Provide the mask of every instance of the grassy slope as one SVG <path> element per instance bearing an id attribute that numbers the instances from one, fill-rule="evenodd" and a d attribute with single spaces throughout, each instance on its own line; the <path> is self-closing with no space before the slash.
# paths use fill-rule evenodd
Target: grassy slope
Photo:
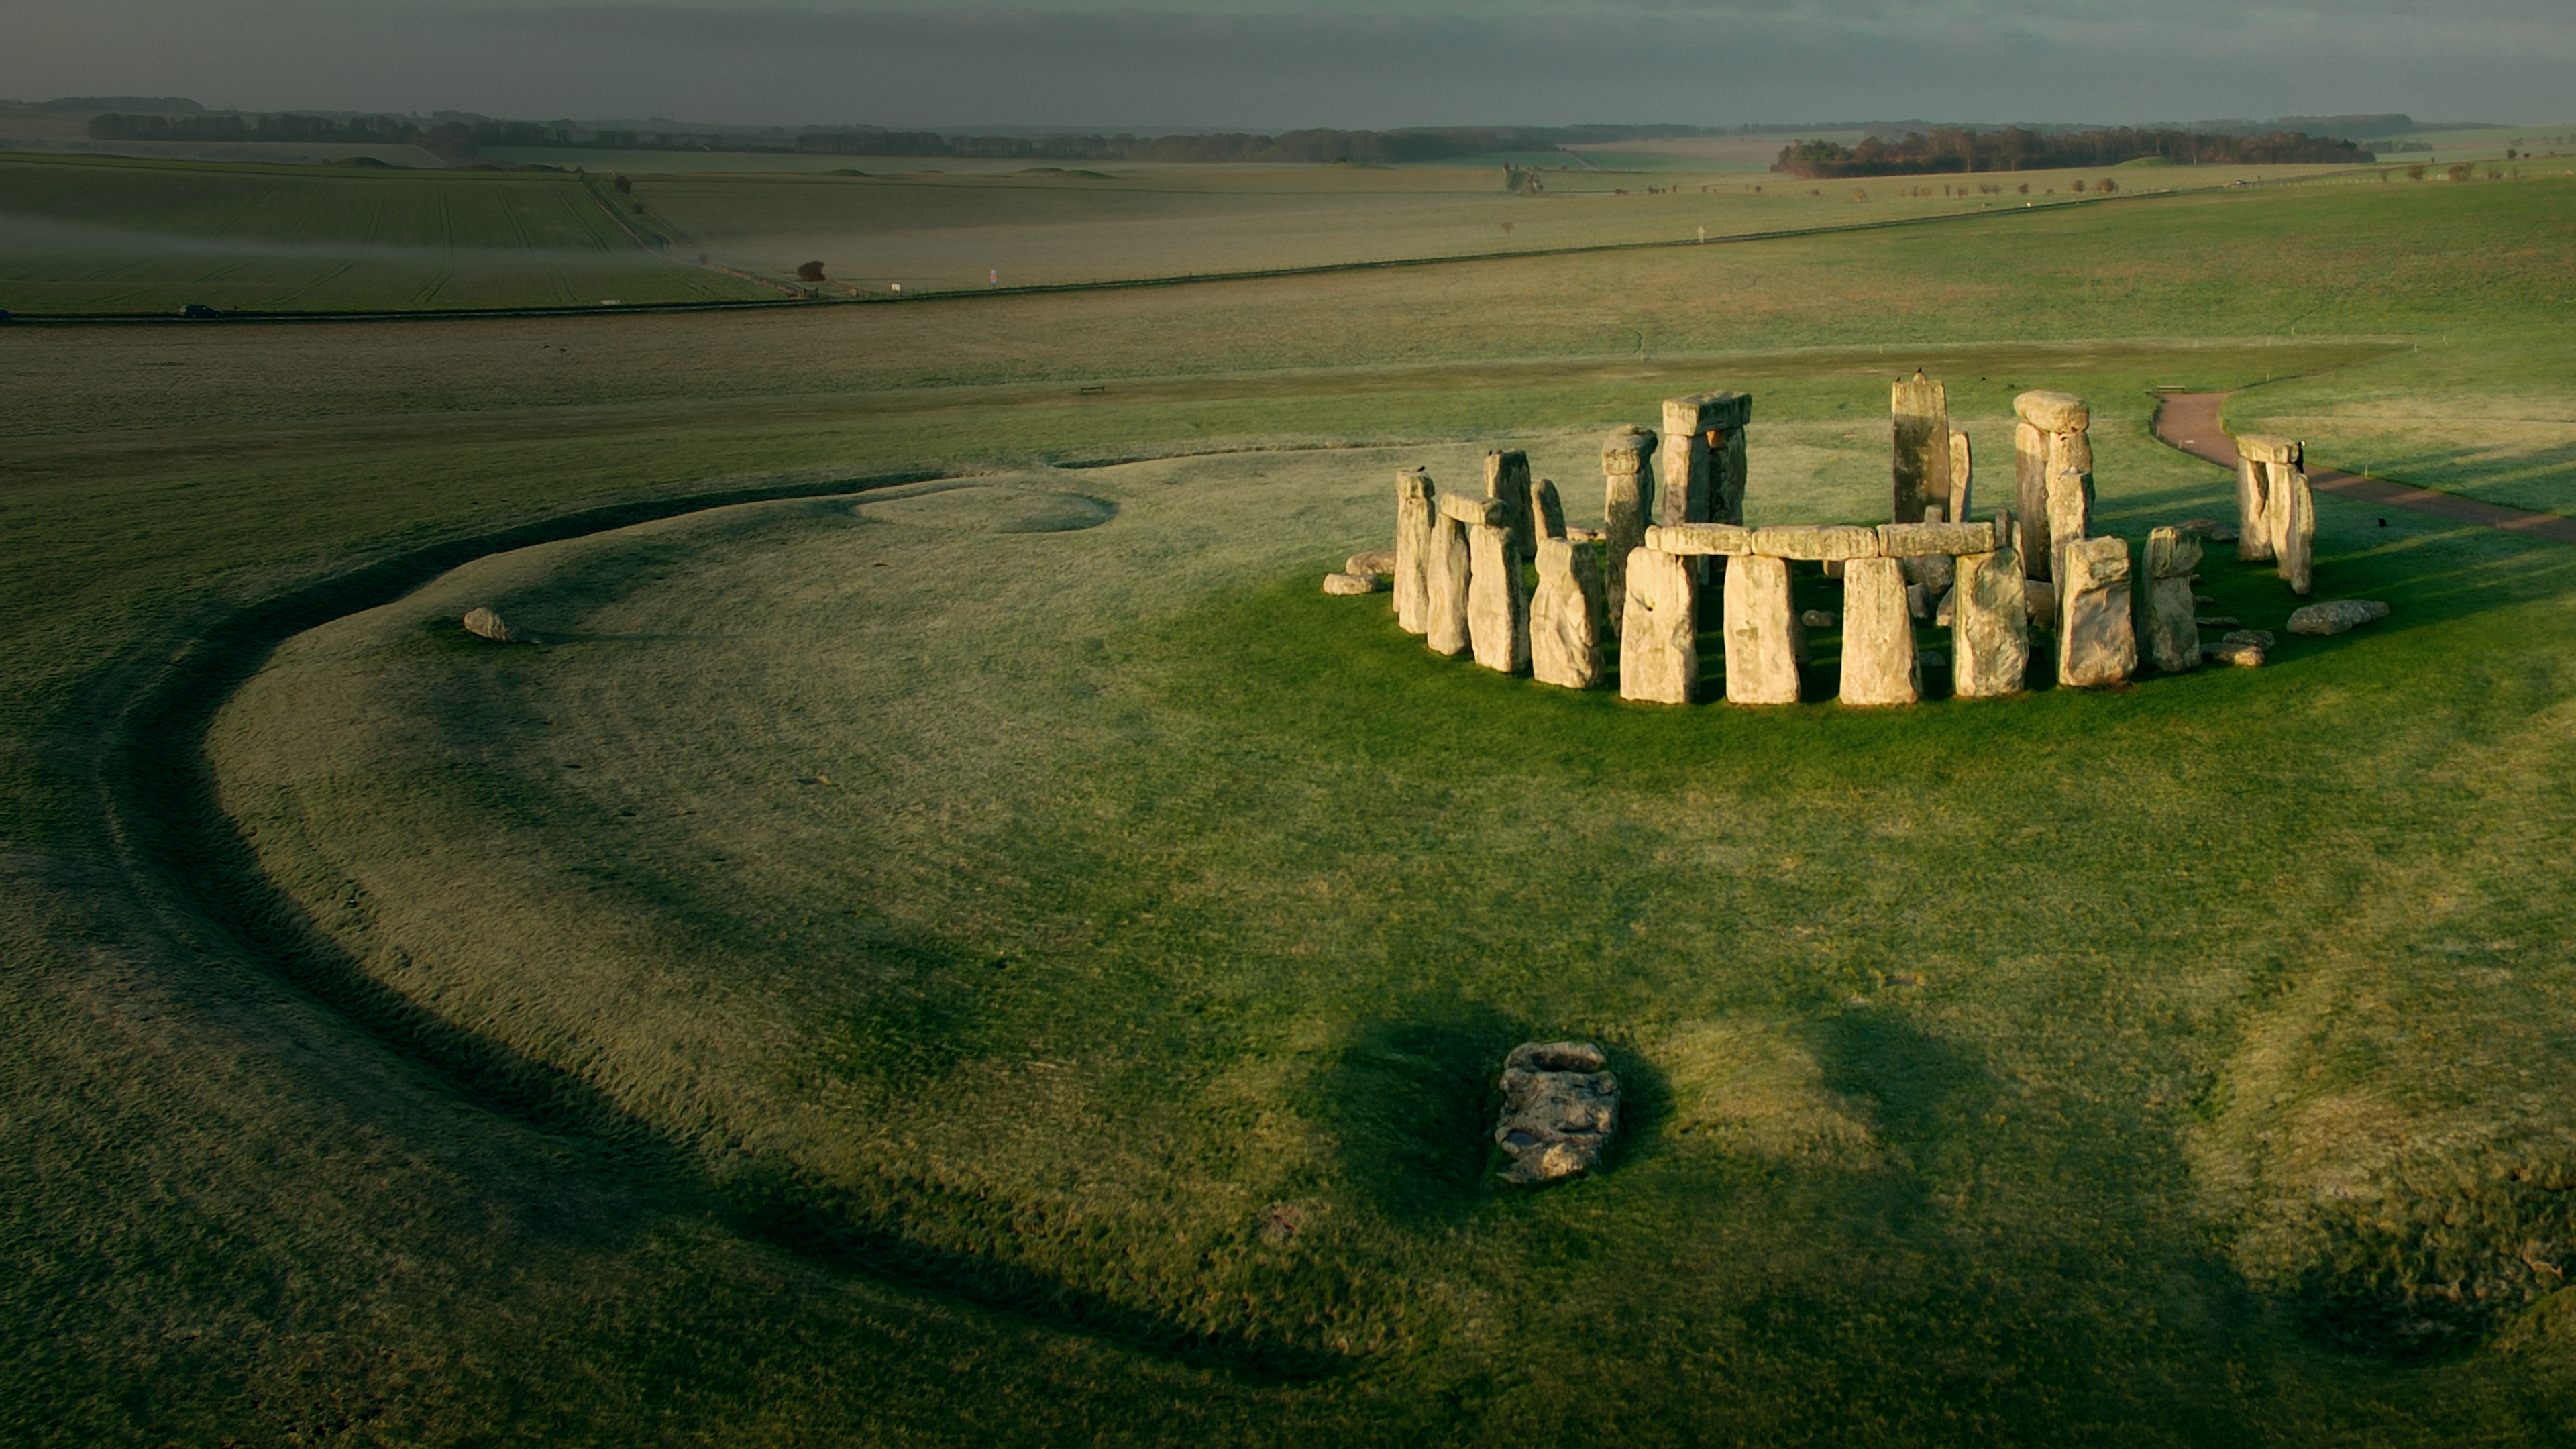
<path id="1" fill-rule="evenodd" d="M 2105 348 L 2103 332 L 2259 334 L 2257 319 L 2321 302 L 2309 325 L 2339 333 L 2495 335 L 2531 302 L 2490 257 L 2549 207 L 2396 228 L 2410 276 L 2460 288 L 2461 305 L 2310 285 L 2349 227 L 2405 221 L 2373 193 L 2173 203 L 2173 221 L 2134 208 L 1903 251 L 1886 237 L 1724 255 L 1728 285 L 1687 308 L 1617 307 L 1615 299 L 1710 263 L 1695 251 L 1633 264 L 1513 263 L 1339 283 L 871 310 L 759 332 L 728 318 L 613 332 L 573 322 L 541 362 L 528 325 L 145 337 L 102 333 L 13 337 L 8 489 L 9 791 L 5 808 L 9 1154 L 27 1187 L 10 1198 L 11 1321 L 36 1327 L 13 1373 L 22 1434 L 80 1439 L 335 1430 L 353 1437 L 464 1437 L 482 1423 L 622 1441 L 706 1424 L 779 1440 L 864 1420 L 886 1437 L 1135 1430 L 1178 1436 L 1248 1417 L 1282 1433 L 1449 1410 L 1410 1379 L 1310 1396 L 1247 1385 L 812 1270 L 705 1224 L 685 1176 L 631 1173 L 626 1155 L 466 1108 L 249 964 L 129 895 L 96 817 L 95 746 L 120 699 L 227 606 L 398 548 L 595 498 L 675 492 L 722 472 L 838 472 L 914 459 L 1139 450 L 1225 437 L 1476 436 L 1628 418 L 1679 386 L 1745 379 L 1820 450 L 1868 433 L 1875 407 L 1852 390 L 1917 357 L 1995 387 L 2069 378 L 2136 427 L 2141 381 L 2237 384 L 2268 370 L 2260 352 Z M 2449 1010 L 2371 989 L 2368 970 L 2280 976 L 2288 1006 L 2255 1042 L 2281 1070 L 2394 1063 L 2401 1087 L 2483 1101 L 2529 1063 L 2522 1049 L 2439 1071 L 2379 1026 L 2387 1006 Z M 2283 1350 L 2358 1397 L 2344 1426 L 2412 1438 L 2447 1411 L 2511 1435 L 2527 1355 L 2403 1373 L 2324 1358 Z M 1292 624 L 1261 668 L 1197 708 L 1277 727 L 1304 693 L 1280 687 L 1349 642 L 1297 587 L 1264 612 Z M 2418 603 L 2428 625 L 2493 598 L 2512 638 L 2536 638 L 2513 568 L 2430 552 L 2457 601 Z M 2431 711 L 2479 729 L 2508 694 L 2545 719 L 2551 676 L 2530 670 Z M 1818 1345 L 1800 1373 L 1862 1375 L 1887 1402 L 1939 1349 L 1883 1364 Z M 1600 359 L 1651 335 L 1656 350 L 1756 349 L 1735 362 L 1501 362 L 1539 350 Z M 2549 972 L 2492 959 L 2469 964 L 2529 1020 Z M 2012 1422 L 2042 1429 L 2097 1401 L 2034 1393 Z M 2513 884 L 2517 865 L 2470 860 L 2458 901 Z M 2433 939 L 2424 960 L 2532 938 L 2501 931 Z M 2523 814 L 2494 849 L 2549 848 L 2547 815 Z M 2055 348 L 1937 351 L 1928 344 L 2005 337 L 2063 338 Z M 2258 1121 L 2207 1138 L 2215 1184 Z M 1758 354 L 1833 342 L 1899 347 L 1899 356 Z M 2149 1061 L 2155 1047 L 2069 1039 L 2058 1048 Z M 1132 378 L 1103 399 L 1075 399 L 1066 382 L 1107 373 Z M 2552 796 L 2517 779 L 2498 804 L 2533 812 Z M 2432 649 L 2454 639 L 2431 626 L 2374 636 Z M 2318 344 L 2283 371 L 2373 350 Z M 1510 1406 L 1473 1376 L 1433 1387 Z M 2327 1411 L 2294 1393 L 2280 1432 Z M 1919 304 L 1883 305 L 1901 275 Z M 2062 1317 L 2019 1337 L 2060 1342 Z M 2268 1111 L 2315 1101 L 2275 1090 Z"/>
<path id="2" fill-rule="evenodd" d="M 638 249 L 575 177 L 550 175 L 432 174 L 174 162 L 0 157 L 0 295 L 18 313 L 175 310 L 186 301 L 245 310 L 330 310 L 592 304 L 606 297 L 643 301 L 775 296 L 751 284 L 667 261 Z"/>

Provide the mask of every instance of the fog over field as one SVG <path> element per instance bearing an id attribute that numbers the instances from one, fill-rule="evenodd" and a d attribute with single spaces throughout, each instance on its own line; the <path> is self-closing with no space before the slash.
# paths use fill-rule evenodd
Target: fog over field
<path id="1" fill-rule="evenodd" d="M 211 7 L 174 0 L 112 0 L 94 5 L 32 7 L 14 18 L 0 65 L 0 95 L 173 94 L 224 107 L 401 110 L 907 126 L 1052 125 L 1116 128 L 1287 128 L 1586 121 L 1777 122 L 1904 118 L 2119 122 L 2403 110 L 2420 117 L 2525 120 L 2557 110 L 2576 45 L 2562 5 L 2545 0 L 2287 0 L 2243 6 L 2196 0 L 2147 7 L 2100 0 L 1950 0 L 1906 6 L 1879 0 L 1579 0 L 1566 4 L 1448 0 L 1396 5 L 1202 1 L 1116 9 L 1026 1 L 963 8 L 849 3 L 501 4 L 436 9 L 388 0 L 251 0 Z"/>

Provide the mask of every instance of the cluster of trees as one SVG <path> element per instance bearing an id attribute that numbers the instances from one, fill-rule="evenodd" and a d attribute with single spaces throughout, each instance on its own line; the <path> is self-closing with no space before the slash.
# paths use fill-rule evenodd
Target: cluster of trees
<path id="1" fill-rule="evenodd" d="M 1783 148 L 1771 170 L 1807 179 L 2103 167 L 2156 156 L 2183 164 L 2367 163 L 2374 153 L 2349 140 L 2286 132 L 2252 135 L 2118 128 L 2049 135 L 2018 127 L 1992 131 L 1948 127 L 1909 133 L 1895 140 L 1872 136 L 1850 146 L 1828 141 L 1797 141 Z"/>
<path id="2" fill-rule="evenodd" d="M 87 134 L 96 141 L 276 142 L 418 146 L 446 160 L 470 159 L 476 152 L 471 127 L 454 121 L 424 128 L 408 118 L 392 116 L 329 117 L 303 114 L 246 115 L 235 113 L 143 114 L 108 112 L 90 118 Z"/>
<path id="3" fill-rule="evenodd" d="M 1679 126 L 1578 126 L 1425 128 L 1388 131 L 1303 130 L 1273 135 L 1238 133 L 1154 136 L 1110 135 L 996 136 L 874 130 L 809 130 L 795 137 L 796 150 L 824 154 L 903 156 L 946 156 L 1012 159 L 1304 164 L 1421 162 L 1500 152 L 1552 151 L 1562 144 L 1699 134 L 1698 128 Z"/>

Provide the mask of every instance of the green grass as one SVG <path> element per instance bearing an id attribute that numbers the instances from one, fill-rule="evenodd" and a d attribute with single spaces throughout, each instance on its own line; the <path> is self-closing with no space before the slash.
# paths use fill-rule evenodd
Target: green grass
<path id="1" fill-rule="evenodd" d="M 2532 1442 L 2570 1419 L 2562 1305 L 2519 1306 L 2568 1237 L 2564 906 L 2571 579 L 2558 549 L 2321 502 L 2321 590 L 2390 599 L 2394 618 L 2247 670 L 1892 714 L 1635 709 L 1430 659 L 1369 600 L 1322 599 L 1313 576 L 1384 533 L 1389 471 L 1422 460 L 1450 487 L 1506 439 L 1586 503 L 1598 431 L 1700 386 L 1754 391 L 1756 517 L 1865 517 L 1877 507 L 1887 378 L 1921 361 L 1946 378 L 1994 494 L 2014 390 L 2056 384 L 2094 400 L 2107 527 L 2224 511 L 2226 476 L 2147 441 L 2153 386 L 2311 388 L 2466 412 L 2491 383 L 2564 407 L 2545 316 L 2567 272 L 2559 190 L 2348 186 L 2184 198 L 1919 231 L 1180 289 L 753 315 L 282 329 L 24 331 L 4 354 L 1 796 L 0 1070 L 11 1435 L 40 1442 L 1387 1440 Z M 1606 1038 L 1633 1093 L 1631 1145 L 1601 1178 L 1546 1194 L 1493 1192 L 1476 1137 L 1498 1048 L 1559 1030 Z M 1118 504 L 1105 527 L 1052 535 L 965 532 L 972 497 L 770 504 L 438 571 L 496 544 L 598 526 L 574 511 L 965 466 Z M 470 650 L 444 624 L 470 596 L 528 616 L 548 650 Z M 2273 627 L 2290 602 L 2264 570 L 2210 564 L 2211 609 Z M 211 754 L 246 841 L 204 810 L 192 723 L 230 696 Z"/>

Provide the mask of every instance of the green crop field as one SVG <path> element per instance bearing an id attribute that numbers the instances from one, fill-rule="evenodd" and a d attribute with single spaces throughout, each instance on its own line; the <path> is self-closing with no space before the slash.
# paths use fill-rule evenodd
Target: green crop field
<path id="1" fill-rule="evenodd" d="M 2296 425 L 2314 461 L 2564 511 L 2570 366 L 2571 181 L 2414 186 L 2371 178 L 1786 239 L 1163 287 L 750 312 L 244 327 L 26 327 L 0 332 L 0 666 L 0 982 L 3 1431 L 28 1444 L 1391 1442 L 2543 1443 L 2575 1425 L 2576 977 L 2560 863 L 2576 845 L 2576 558 L 2562 546 L 2319 497 L 2319 595 L 2387 599 L 2392 618 L 2336 639 L 2286 638 L 2270 666 L 1875 714 L 1836 707 L 1824 632 L 1811 704 L 1768 712 L 1630 707 L 1432 658 L 1371 599 L 1323 598 L 1317 576 L 1387 537 L 1397 466 L 1471 488 L 1482 450 L 1517 445 L 1594 518 L 1599 434 L 1686 390 L 1754 393 L 1749 510 L 1758 522 L 1882 515 L 1888 380 L 1919 365 L 1944 379 L 1997 497 L 2018 390 L 2056 386 L 2092 399 L 2104 529 L 2227 515 L 2230 477 L 2150 438 L 2157 389 L 2233 389 L 2231 424 Z M 1493 1072 L 1518 1039 L 1598 1038 L 1628 1087 L 1626 1138 L 1606 1172 L 1554 1190 L 1504 1191 L 1488 1175 Z M 1067 179 L 934 202 L 971 229 L 1070 229 Z M 2209 610 L 2277 630 L 2293 599 L 2220 549 L 2202 569 Z M 713 184 L 637 176 L 650 216 L 725 214 Z M 522 619 L 543 648 L 482 646 L 452 626 L 476 602 Z M 1122 225 L 1235 234 L 1189 202 L 1130 200 Z M 760 228 L 837 224 L 780 190 Z M 1310 236 L 1336 236 L 1351 203 L 1324 191 Z"/>

